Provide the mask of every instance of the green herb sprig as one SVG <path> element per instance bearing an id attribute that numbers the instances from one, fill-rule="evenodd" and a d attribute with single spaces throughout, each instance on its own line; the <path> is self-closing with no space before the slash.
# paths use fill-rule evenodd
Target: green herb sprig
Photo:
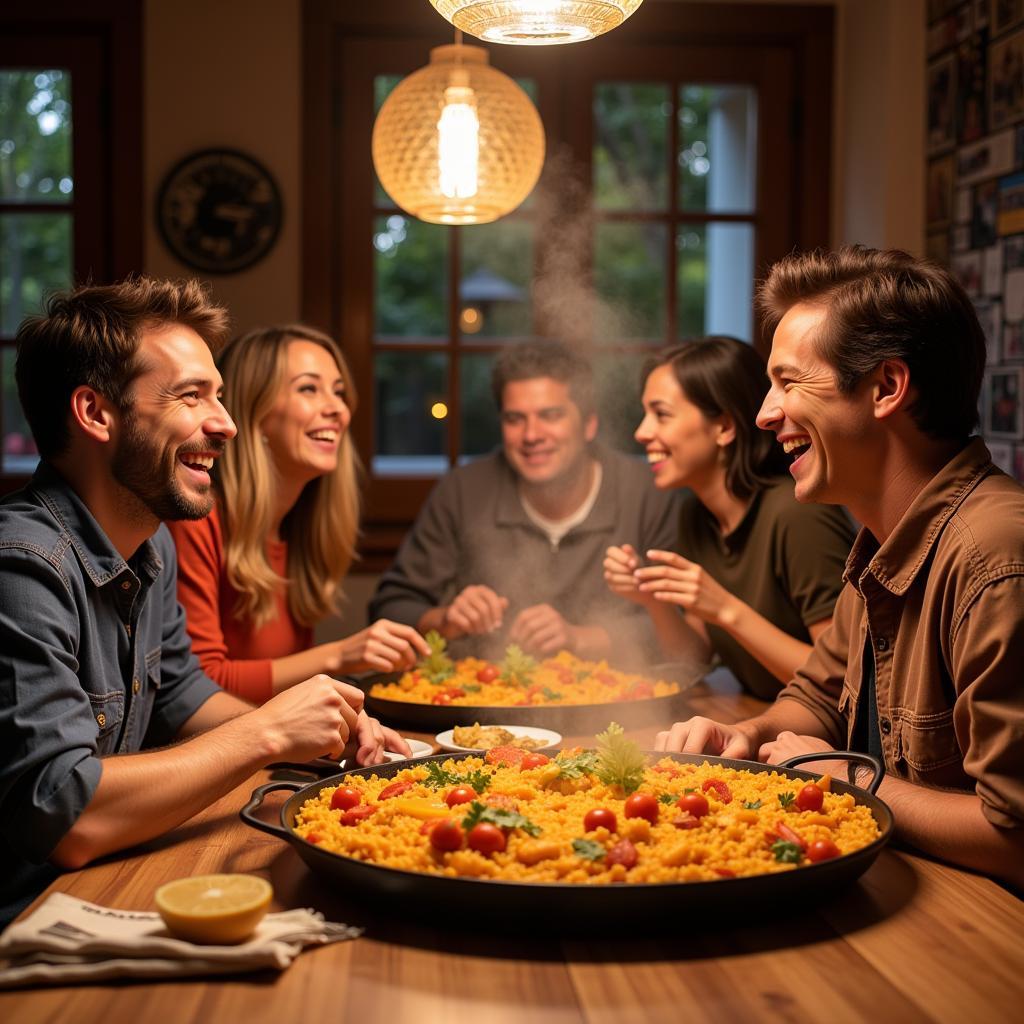
<path id="1" fill-rule="evenodd" d="M 802 858 L 803 852 L 797 844 L 783 840 L 779 840 L 774 842 L 771 848 L 777 862 L 798 864 Z"/>
<path id="2" fill-rule="evenodd" d="M 479 794 L 485 792 L 491 783 L 491 775 L 484 771 L 478 769 L 465 774 L 460 774 L 448 771 L 436 762 L 429 762 L 426 766 L 428 774 L 425 784 L 431 788 L 436 789 L 449 786 L 468 786 L 472 788 Z"/>
<path id="3" fill-rule="evenodd" d="M 463 827 L 467 832 L 480 822 L 487 822 L 506 829 L 520 829 L 529 835 L 535 837 L 542 831 L 540 827 L 519 813 L 508 809 L 488 806 L 478 801 L 473 801 L 469 807 L 469 812 L 463 820 Z"/>
<path id="4" fill-rule="evenodd" d="M 783 809 L 788 809 L 795 799 L 795 794 L 791 792 L 787 792 L 778 795 L 779 802 Z"/>
<path id="5" fill-rule="evenodd" d="M 622 727 L 616 723 L 611 723 L 605 731 L 597 735 L 598 747 L 598 765 L 595 773 L 601 782 L 611 786 L 619 786 L 627 793 L 633 793 L 643 782 L 646 759 L 637 743 L 626 738 Z"/>
<path id="6" fill-rule="evenodd" d="M 435 630 L 431 630 L 425 635 L 425 639 L 430 649 L 431 653 L 417 664 L 417 668 L 433 685 L 439 685 L 452 676 L 455 672 L 453 661 L 446 653 L 447 641 Z"/>
<path id="7" fill-rule="evenodd" d="M 575 838 L 572 843 L 574 853 L 581 858 L 590 861 L 595 861 L 604 859 L 606 852 L 602 844 L 596 841 L 583 838 Z"/>

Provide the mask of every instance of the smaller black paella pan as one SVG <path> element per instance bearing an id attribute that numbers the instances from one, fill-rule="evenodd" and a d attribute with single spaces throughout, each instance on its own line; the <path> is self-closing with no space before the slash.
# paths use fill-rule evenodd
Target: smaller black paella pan
<path id="1" fill-rule="evenodd" d="M 256 788 L 240 815 L 245 824 L 288 841 L 315 875 L 347 897 L 372 900 L 406 912 L 435 911 L 439 923 L 458 920 L 461 915 L 499 915 L 509 920 L 559 921 L 600 928 L 612 921 L 655 920 L 669 914 L 727 910 L 748 913 L 769 902 L 797 906 L 831 895 L 854 881 L 871 866 L 893 833 L 893 814 L 875 794 L 884 774 L 884 765 L 871 755 L 840 751 L 799 756 L 777 766 L 704 755 L 650 753 L 651 758 L 669 757 L 682 764 L 709 764 L 756 773 L 775 771 L 801 783 L 818 781 L 819 775 L 796 768 L 801 762 L 830 760 L 851 761 L 871 767 L 875 774 L 864 789 L 833 778 L 832 792 L 848 793 L 869 809 L 879 828 L 879 837 L 861 850 L 787 872 L 707 881 L 648 884 L 594 885 L 559 883 L 529 883 L 445 876 L 400 870 L 339 855 L 305 841 L 294 830 L 298 810 L 325 789 L 339 785 L 346 776 L 393 777 L 410 765 L 405 761 L 342 773 L 309 784 L 278 780 Z M 255 815 L 267 794 L 281 790 L 294 791 L 281 808 L 278 823 L 265 822 Z M 464 760 L 473 754 L 443 754 L 418 760 L 416 764 Z"/>

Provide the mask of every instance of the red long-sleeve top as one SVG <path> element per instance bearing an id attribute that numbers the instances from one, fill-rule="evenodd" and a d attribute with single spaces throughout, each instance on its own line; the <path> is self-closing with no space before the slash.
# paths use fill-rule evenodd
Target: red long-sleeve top
<path id="1" fill-rule="evenodd" d="M 204 520 L 168 522 L 178 553 L 178 598 L 185 610 L 187 628 L 192 640 L 193 649 L 204 671 L 225 690 L 254 703 L 263 703 L 273 695 L 271 661 L 309 648 L 313 642 L 313 630 L 297 623 L 288 610 L 283 587 L 275 596 L 275 617 L 258 629 L 236 615 L 238 593 L 227 580 L 223 532 L 216 507 Z M 266 550 L 270 566 L 283 578 L 287 575 L 287 542 L 268 542 Z"/>

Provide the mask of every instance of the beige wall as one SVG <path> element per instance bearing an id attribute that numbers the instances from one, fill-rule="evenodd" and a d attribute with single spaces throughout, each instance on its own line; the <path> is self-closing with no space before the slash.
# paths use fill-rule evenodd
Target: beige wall
<path id="1" fill-rule="evenodd" d="M 153 216 L 156 191 L 165 174 L 181 157 L 201 148 L 230 147 L 246 151 L 269 168 L 283 194 L 284 217 L 280 239 L 265 259 L 247 271 L 211 279 L 216 297 L 229 306 L 239 328 L 298 319 L 300 304 L 300 209 L 301 205 L 300 68 L 300 0 L 146 0 L 144 34 L 145 45 L 144 160 L 146 209 L 145 270 L 156 275 L 177 276 L 191 273 L 169 253 L 159 236 Z"/>

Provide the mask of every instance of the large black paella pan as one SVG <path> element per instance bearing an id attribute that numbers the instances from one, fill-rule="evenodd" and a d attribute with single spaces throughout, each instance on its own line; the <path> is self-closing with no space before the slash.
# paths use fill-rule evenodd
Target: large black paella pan
<path id="1" fill-rule="evenodd" d="M 795 764 L 830 759 L 855 761 L 871 766 L 875 774 L 866 789 L 833 779 L 833 791 L 851 794 L 858 803 L 867 806 L 878 825 L 879 837 L 869 845 L 852 853 L 790 871 L 764 875 L 682 883 L 601 885 L 514 882 L 434 875 L 394 869 L 336 854 L 305 841 L 295 832 L 295 819 L 302 805 L 328 787 L 337 786 L 346 775 L 392 777 L 408 766 L 408 761 L 361 769 L 307 784 L 286 781 L 272 782 L 256 789 L 240 814 L 248 825 L 286 840 L 314 873 L 345 896 L 388 903 L 406 912 L 434 911 L 439 922 L 456 922 L 461 916 L 500 915 L 512 921 L 531 917 L 536 923 L 551 919 L 601 927 L 613 919 L 637 922 L 701 910 L 740 910 L 747 912 L 766 902 L 798 905 L 829 894 L 857 879 L 873 862 L 891 836 L 894 824 L 890 809 L 875 794 L 884 772 L 882 764 L 869 755 L 841 752 L 800 756 L 778 766 L 701 755 L 659 754 L 687 764 L 709 763 L 751 772 L 776 771 L 802 783 L 816 780 L 818 775 L 796 769 Z M 255 813 L 269 792 L 291 789 L 293 794 L 280 809 L 278 824 L 259 820 Z M 437 755 L 417 762 L 461 760 L 474 755 Z"/>

